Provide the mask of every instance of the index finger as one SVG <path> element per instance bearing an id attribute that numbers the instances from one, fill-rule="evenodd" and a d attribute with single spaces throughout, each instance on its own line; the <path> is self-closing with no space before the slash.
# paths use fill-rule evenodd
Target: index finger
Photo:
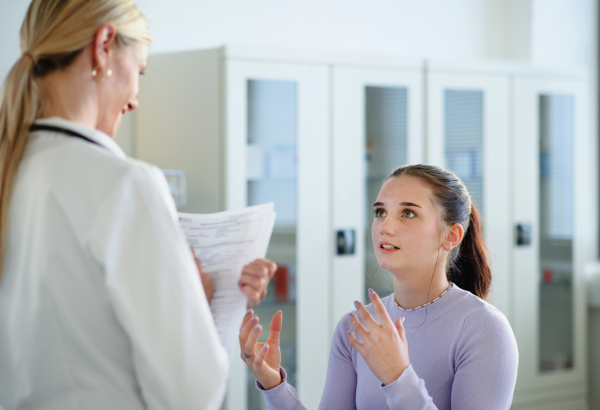
<path id="1" fill-rule="evenodd" d="M 377 293 L 372 289 L 368 289 L 369 296 L 374 308 L 375 312 L 376 312 L 382 326 L 393 327 L 394 325 Z"/>
<path id="2" fill-rule="evenodd" d="M 380 325 L 375 321 L 375 320 L 364 304 L 358 301 L 355 301 L 354 304 L 357 311 L 358 315 L 368 330 L 368 331 L 372 331 Z"/>
<path id="3" fill-rule="evenodd" d="M 276 312 L 271 321 L 269 333 L 267 343 L 272 346 L 280 346 L 280 334 L 282 326 L 282 311 L 280 310 Z"/>

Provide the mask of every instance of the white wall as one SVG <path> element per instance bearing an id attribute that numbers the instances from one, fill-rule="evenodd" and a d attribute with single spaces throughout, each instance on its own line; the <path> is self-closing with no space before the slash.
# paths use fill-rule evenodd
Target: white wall
<path id="1" fill-rule="evenodd" d="M 541 62 L 587 64 L 595 51 L 596 0 L 354 0 L 305 0 L 301 1 L 261 0 L 248 1 L 240 0 L 136 0 L 137 5 L 147 17 L 153 39 L 151 54 L 218 46 L 225 44 L 288 46 L 298 48 L 351 51 L 382 54 L 449 59 L 514 58 Z M 18 33 L 29 0 L 0 0 L 0 79 L 4 78 L 10 67 L 19 56 Z"/>
<path id="2" fill-rule="evenodd" d="M 161 1 L 151 0 L 138 0 L 139 6 L 148 17 L 154 41 L 153 52 L 160 52 L 216 46 L 229 43 L 260 45 L 287 46 L 301 48 L 399 54 L 410 56 L 427 56 L 471 58 L 502 57 L 503 39 L 502 0 L 373 0 L 367 1 L 327 0 L 305 0 L 301 1 L 259 0 L 252 1 L 228 0 L 177 0 L 169 2 L 170 6 Z"/>

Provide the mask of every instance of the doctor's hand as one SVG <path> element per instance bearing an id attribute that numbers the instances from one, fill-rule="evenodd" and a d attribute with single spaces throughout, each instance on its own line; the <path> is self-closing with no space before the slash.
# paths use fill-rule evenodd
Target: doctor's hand
<path id="1" fill-rule="evenodd" d="M 362 356 L 373 373 L 385 386 L 398 379 L 410 363 L 407 342 L 404 327 L 400 318 L 393 324 L 379 297 L 373 290 L 369 288 L 369 296 L 381 324 L 378 324 L 363 304 L 359 302 L 355 302 L 356 309 L 365 326 L 359 321 L 359 317 L 350 312 L 350 321 L 357 335 L 362 339 L 362 343 L 357 339 L 354 333 L 348 331 L 348 341 Z"/>
<path id="2" fill-rule="evenodd" d="M 269 390 L 282 383 L 282 379 L 280 373 L 281 357 L 280 342 L 280 333 L 282 326 L 282 311 L 276 312 L 272 319 L 268 338 L 266 343 L 257 343 L 263 327 L 259 324 L 259 317 L 255 316 L 253 311 L 249 310 L 243 320 L 239 336 L 239 340 L 241 351 L 241 357 L 253 373 L 256 378 L 265 390 Z"/>
<path id="3" fill-rule="evenodd" d="M 195 257 L 195 253 L 192 247 L 190 247 L 195 260 L 196 264 L 199 274 L 206 296 L 209 303 L 210 304 L 215 288 L 213 283 L 209 274 L 204 273 L 202 269 L 200 260 Z"/>
<path id="4" fill-rule="evenodd" d="M 243 267 L 241 276 L 238 284 L 242 293 L 245 295 L 248 301 L 247 306 L 249 308 L 256 306 L 266 296 L 268 283 L 272 278 L 278 266 L 273 262 L 266 259 L 260 258 Z"/>

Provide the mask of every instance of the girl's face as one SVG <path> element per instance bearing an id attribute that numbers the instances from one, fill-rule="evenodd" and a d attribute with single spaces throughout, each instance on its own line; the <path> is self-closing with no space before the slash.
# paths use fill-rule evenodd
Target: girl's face
<path id="1" fill-rule="evenodd" d="M 374 206 L 374 219 L 372 227 L 372 236 L 375 254 L 381 268 L 386 269 L 396 277 L 406 277 L 421 274 L 431 274 L 439 256 L 438 268 L 446 254 L 442 248 L 442 232 L 440 226 L 440 215 L 438 209 L 433 201 L 433 191 L 429 186 L 417 177 L 403 175 L 386 180 L 382 186 Z"/>

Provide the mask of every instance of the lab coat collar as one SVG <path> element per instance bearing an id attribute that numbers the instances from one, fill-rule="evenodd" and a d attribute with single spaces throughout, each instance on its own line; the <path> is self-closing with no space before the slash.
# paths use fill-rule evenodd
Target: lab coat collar
<path id="1" fill-rule="evenodd" d="M 35 124 L 59 127 L 71 130 L 77 132 L 97 143 L 119 158 L 123 159 L 127 158 L 127 156 L 114 139 L 101 131 L 84 126 L 57 116 L 47 118 L 39 119 L 34 122 Z"/>

